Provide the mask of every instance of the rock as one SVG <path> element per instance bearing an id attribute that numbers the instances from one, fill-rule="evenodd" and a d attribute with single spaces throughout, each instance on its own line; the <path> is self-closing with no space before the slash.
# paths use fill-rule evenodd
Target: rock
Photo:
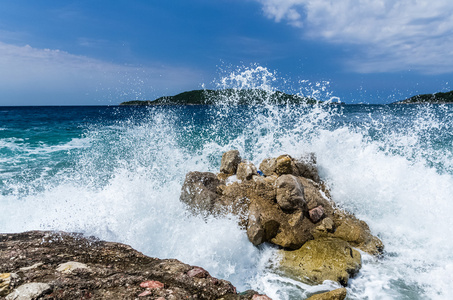
<path id="1" fill-rule="evenodd" d="M 222 173 L 233 175 L 231 174 L 236 174 L 237 168 L 242 159 L 241 158 L 238 150 L 231 150 L 226 152 L 222 155 L 220 171 Z"/>
<path id="2" fill-rule="evenodd" d="M 15 273 L 3 273 L 1 274 L 0 275 L 0 296 L 6 296 L 11 290 L 15 286 L 20 282 L 20 277 Z"/>
<path id="3" fill-rule="evenodd" d="M 20 271 L 27 271 L 32 269 L 37 268 L 43 265 L 43 263 L 41 262 L 39 263 L 37 263 L 31 266 L 20 268 Z"/>
<path id="4" fill-rule="evenodd" d="M 180 199 L 183 203 L 187 204 L 192 210 L 198 213 L 211 212 L 216 200 L 219 196 L 217 193 L 217 188 L 221 183 L 214 173 L 207 172 L 189 172 L 186 176 L 184 183 L 182 187 Z"/>
<path id="5" fill-rule="evenodd" d="M 306 204 L 305 204 L 303 187 L 300 182 L 298 178 L 292 175 L 286 174 L 279 176 L 275 183 L 276 189 L 276 199 L 278 204 L 283 211 L 289 211 L 291 212 L 297 209 L 302 210 L 305 208 Z"/>
<path id="6" fill-rule="evenodd" d="M 161 282 L 152 280 L 148 280 L 141 283 L 140 282 L 140 287 L 144 288 L 153 289 L 163 288 L 164 286 L 165 285 Z"/>
<path id="7" fill-rule="evenodd" d="M 350 277 L 354 276 L 358 272 L 361 267 L 361 256 L 359 252 L 351 247 L 346 241 L 335 238 L 319 238 L 305 243 L 300 249 L 293 251 L 279 251 L 282 258 L 280 262 L 280 267 L 285 273 L 295 277 L 300 280 L 309 284 L 320 284 L 326 280 L 330 280 L 338 282 L 343 285 L 346 286 Z"/>
<path id="8" fill-rule="evenodd" d="M 311 220 L 315 223 L 317 223 L 324 215 L 324 210 L 323 206 L 319 206 L 310 210 L 309 211 L 309 216 Z"/>
<path id="9" fill-rule="evenodd" d="M 56 270 L 63 273 L 68 274 L 72 273 L 75 270 L 81 270 L 79 269 L 85 270 L 89 270 L 88 266 L 85 264 L 73 261 L 71 261 L 59 265 L 57 269 Z"/>
<path id="10" fill-rule="evenodd" d="M 382 241 L 378 238 L 372 235 L 370 230 L 367 224 L 363 221 L 358 219 L 352 215 L 345 212 L 340 211 L 336 211 L 335 215 L 335 219 L 336 227 L 335 232 L 329 235 L 329 236 L 342 239 L 348 242 L 353 246 L 363 251 L 373 255 L 378 255 L 382 253 L 384 247 Z"/>
<path id="11" fill-rule="evenodd" d="M 194 209 L 206 214 L 217 215 L 231 213 L 238 216 L 240 226 L 246 230 L 248 238 L 255 246 L 267 242 L 279 246 L 284 257 L 281 270 L 303 281 L 313 284 L 318 284 L 327 279 L 337 281 L 345 285 L 350 277 L 361 268 L 360 255 L 352 246 L 372 254 L 379 254 L 383 246 L 379 239 L 373 236 L 365 222 L 359 220 L 351 215 L 336 208 L 324 183 L 320 181 L 316 166 L 315 154 L 308 154 L 296 160 L 287 155 L 282 155 L 276 158 L 267 158 L 261 162 L 260 167 L 263 174 L 257 175 L 255 165 L 246 161 L 239 164 L 235 175 L 219 174 L 192 172 L 187 175 L 182 192 L 181 199 Z M 303 267 L 298 270 L 299 262 Z M 310 262 L 302 261 L 309 258 Z M 303 254 L 296 254 L 303 250 Z M 237 158 L 239 153 L 234 152 Z"/>
<path id="12" fill-rule="evenodd" d="M 293 163 L 292 158 L 288 155 L 280 155 L 276 160 L 276 166 L 275 171 L 278 175 L 287 174 L 292 174 L 293 172 Z"/>
<path id="13" fill-rule="evenodd" d="M 139 294 L 138 297 L 143 297 L 147 296 L 152 295 L 152 292 L 149 290 L 145 290 L 145 291 Z"/>
<path id="14" fill-rule="evenodd" d="M 259 168 L 265 176 L 270 176 L 274 174 L 275 174 L 277 163 L 277 159 L 275 158 L 266 158 L 268 159 L 264 159 L 259 166 Z"/>
<path id="15" fill-rule="evenodd" d="M 253 294 L 252 300 L 272 300 L 272 299 L 265 295 L 255 294 L 254 296 Z"/>
<path id="16" fill-rule="evenodd" d="M 347 291 L 346 288 L 339 288 L 341 289 L 336 289 L 332 291 L 314 295 L 308 298 L 307 300 L 343 300 L 345 299 L 347 295 Z"/>
<path id="17" fill-rule="evenodd" d="M 212 277 L 208 272 L 203 272 L 201 268 L 188 265 L 174 259 L 160 259 L 148 257 L 124 244 L 100 241 L 93 238 L 86 238 L 79 234 L 72 234 L 61 232 L 53 232 L 34 231 L 16 234 L 0 234 L 0 265 L 2 270 L 19 273 L 23 279 L 23 283 L 7 296 L 7 299 L 23 299 L 18 297 L 28 291 L 27 299 L 88 299 L 132 299 L 139 297 L 151 296 L 153 300 L 161 297 L 168 299 L 217 299 L 230 295 L 242 300 L 250 299 L 255 292 L 251 294 L 246 298 L 237 293 L 235 288 L 230 282 Z M 68 274 L 55 271 L 59 266 L 70 261 L 77 261 L 90 267 L 89 273 L 84 269 L 78 269 Z M 23 271 L 18 270 L 38 263 L 45 263 L 38 268 L 34 268 Z M 14 276 L 1 274 L 3 284 L 8 277 Z M 144 288 L 152 293 L 145 293 Z"/>
<path id="18" fill-rule="evenodd" d="M 33 282 L 31 283 L 27 283 L 22 285 L 17 288 L 11 293 L 7 295 L 5 299 L 8 300 L 27 300 L 36 299 L 43 296 L 43 295 L 52 291 L 52 287 L 49 284 L 45 283 L 41 283 Z"/>
<path id="19" fill-rule="evenodd" d="M 236 174 L 238 179 L 242 181 L 244 181 L 252 179 L 253 175 L 257 175 L 257 170 L 253 163 L 249 162 L 250 161 L 247 161 L 239 163 Z"/>
<path id="20" fill-rule="evenodd" d="M 196 267 L 186 273 L 189 277 L 204 278 L 205 278 L 210 275 L 209 274 L 207 271 L 200 267 Z"/>
<path id="21" fill-rule="evenodd" d="M 332 215 L 334 211 L 334 204 L 329 199 L 323 186 L 313 181 L 313 180 L 302 177 L 299 177 L 300 182 L 301 182 L 304 189 L 304 198 L 306 202 L 308 211 L 309 210 L 313 209 L 321 205 L 324 209 L 326 215 Z"/>
<path id="22" fill-rule="evenodd" d="M 247 234 L 251 242 L 255 245 L 265 242 L 270 242 L 285 248 L 292 249 L 297 249 L 302 246 L 305 242 L 313 238 L 311 231 L 316 227 L 308 218 L 304 218 L 303 212 L 299 209 L 292 213 L 284 213 L 277 203 L 268 201 L 260 197 L 251 198 L 251 203 L 249 207 L 249 214 L 247 228 Z"/>
<path id="23" fill-rule="evenodd" d="M 318 174 L 318 170 L 316 164 L 316 157 L 314 153 L 309 153 L 295 160 L 294 161 L 296 166 L 298 170 L 300 176 L 307 178 L 319 183 L 320 182 L 320 178 Z"/>

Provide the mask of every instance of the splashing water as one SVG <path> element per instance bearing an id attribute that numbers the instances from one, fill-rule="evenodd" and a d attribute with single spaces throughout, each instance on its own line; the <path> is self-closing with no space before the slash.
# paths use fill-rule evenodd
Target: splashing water
<path id="1" fill-rule="evenodd" d="M 342 106 L 325 104 L 305 105 L 273 105 L 264 97 L 261 105 L 235 105 L 234 96 L 230 94 L 213 106 L 149 107 L 82 108 L 67 120 L 59 120 L 60 110 L 48 111 L 46 116 L 54 121 L 43 121 L 35 127 L 43 129 L 43 134 L 31 135 L 30 128 L 6 117 L 0 123 L 0 232 L 9 232 L 40 229 L 76 231 L 108 240 L 126 243 L 150 256 L 179 259 L 187 263 L 204 267 L 214 276 L 229 280 L 241 290 L 252 288 L 265 293 L 273 299 L 302 299 L 316 292 L 338 288 L 336 284 L 328 282 L 318 286 L 309 286 L 274 273 L 270 266 L 275 263 L 275 249 L 269 246 L 253 247 L 233 216 L 204 219 L 189 214 L 179 200 L 180 189 L 186 173 L 193 170 L 217 172 L 222 153 L 233 148 L 257 165 L 265 158 L 287 153 L 296 156 L 304 152 L 316 152 L 321 177 L 330 188 L 334 201 L 368 223 L 373 233 L 382 239 L 386 248 L 385 254 L 380 260 L 364 254 L 362 271 L 348 285 L 348 299 L 448 299 L 453 293 L 453 244 L 448 237 L 452 236 L 453 222 L 449 215 L 453 208 L 453 159 L 453 109 L 448 106 L 380 106 L 360 105 Z M 260 66 L 239 69 L 221 78 L 218 87 L 236 90 L 262 90 L 275 93 L 276 74 Z M 315 95 L 315 83 L 298 87 L 300 95 Z M 323 82 L 319 93 L 332 97 Z M 81 122 L 76 117 L 88 112 L 92 115 Z M 24 116 L 31 112 L 14 111 Z"/>

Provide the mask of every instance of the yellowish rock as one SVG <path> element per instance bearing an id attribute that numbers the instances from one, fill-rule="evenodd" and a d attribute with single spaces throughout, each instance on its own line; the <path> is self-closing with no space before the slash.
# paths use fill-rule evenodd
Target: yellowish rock
<path id="1" fill-rule="evenodd" d="M 375 236 L 373 236 L 367 224 L 363 221 L 356 218 L 352 215 L 341 211 L 335 211 L 335 222 L 336 228 L 334 233 L 329 235 L 329 236 L 342 239 L 348 242 L 353 246 L 363 251 L 373 255 L 377 255 L 381 253 L 384 247 L 382 241 Z"/>
<path id="2" fill-rule="evenodd" d="M 308 300 L 343 300 L 345 299 L 347 294 L 347 290 L 345 288 L 341 288 L 332 291 L 315 295 L 312 296 L 307 299 Z"/>
<path id="3" fill-rule="evenodd" d="M 335 238 L 320 238 L 315 240 L 311 240 L 305 243 L 300 249 L 293 251 L 286 251 L 282 250 L 279 252 L 281 257 L 279 269 L 286 274 L 309 284 L 320 284 L 326 280 L 330 280 L 338 282 L 343 285 L 346 286 L 350 277 L 354 276 L 358 272 L 361 267 L 361 256 L 359 252 L 351 247 L 346 241 Z"/>
<path id="4" fill-rule="evenodd" d="M 4 296 L 8 294 L 10 289 L 11 282 L 20 277 L 17 274 L 13 273 L 3 273 L 1 274 L 0 275 L 0 296 Z"/>

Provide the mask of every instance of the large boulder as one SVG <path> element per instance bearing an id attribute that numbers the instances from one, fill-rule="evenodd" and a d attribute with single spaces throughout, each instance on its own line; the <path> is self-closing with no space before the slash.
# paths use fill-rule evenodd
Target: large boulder
<path id="1" fill-rule="evenodd" d="M 335 238 L 318 238 L 320 239 L 311 240 L 305 243 L 300 249 L 293 251 L 280 251 L 279 253 L 281 256 L 280 267 L 285 273 L 293 276 L 299 280 L 311 284 L 320 284 L 327 280 L 335 281 L 345 286 L 347 285 L 349 278 L 355 275 L 361 267 L 361 256 L 359 252 L 351 247 L 347 241 Z"/>
<path id="2" fill-rule="evenodd" d="M 297 210 L 303 211 L 306 206 L 304 195 L 304 190 L 302 185 L 298 177 L 289 174 L 285 174 L 278 177 L 275 183 L 276 189 L 276 197 L 277 203 L 283 211 L 287 211 L 291 212 Z"/>
<path id="3" fill-rule="evenodd" d="M 243 294 L 238 294 L 235 288 L 230 282 L 212 277 L 209 272 L 200 267 L 191 266 L 174 259 L 161 259 L 148 257 L 124 244 L 100 241 L 93 238 L 86 238 L 79 234 L 72 234 L 61 232 L 50 232 L 34 231 L 16 234 L 0 234 L 0 272 L 7 272 L 0 275 L 1 295 L 8 299 L 136 299 L 144 297 L 148 299 L 222 299 L 251 300 L 257 292 L 249 291 Z M 66 267 L 72 265 L 70 273 Z"/>
<path id="4" fill-rule="evenodd" d="M 221 163 L 220 172 L 231 175 L 236 174 L 237 168 L 240 162 L 241 162 L 241 158 L 238 150 L 232 150 L 225 152 L 222 156 Z"/>
<path id="5" fill-rule="evenodd" d="M 220 181 L 215 174 L 208 172 L 196 172 L 189 172 L 186 176 L 181 192 L 180 199 L 183 203 L 187 204 L 192 210 L 198 213 L 214 213 L 213 209 L 219 196 L 217 193 L 217 188 L 220 183 Z"/>
<path id="6" fill-rule="evenodd" d="M 300 176 L 306 178 L 310 179 L 316 182 L 320 182 L 320 178 L 318 173 L 316 157 L 314 153 L 309 153 L 304 155 L 303 155 L 299 158 L 294 160 L 294 163 L 298 171 Z"/>

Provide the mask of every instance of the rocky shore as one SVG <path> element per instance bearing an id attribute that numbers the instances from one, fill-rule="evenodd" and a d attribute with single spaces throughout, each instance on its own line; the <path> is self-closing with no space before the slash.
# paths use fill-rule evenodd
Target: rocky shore
<path id="1" fill-rule="evenodd" d="M 161 259 L 148 257 L 124 244 L 100 241 L 94 238 L 88 238 L 78 234 L 59 232 L 32 231 L 16 234 L 0 234 L 0 298 L 9 300 L 16 299 L 157 299 L 186 299 L 265 300 L 270 298 L 253 291 L 248 291 L 238 294 L 235 288 L 230 282 L 212 277 L 207 271 L 200 267 L 191 266 L 174 259 Z"/>

